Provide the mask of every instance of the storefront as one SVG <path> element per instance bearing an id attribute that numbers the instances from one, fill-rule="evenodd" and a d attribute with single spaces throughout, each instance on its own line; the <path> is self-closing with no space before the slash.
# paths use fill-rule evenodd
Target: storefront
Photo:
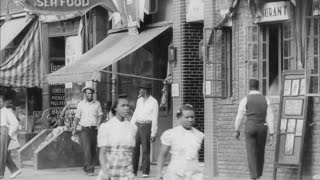
<path id="1" fill-rule="evenodd" d="M 285 108 L 281 88 L 284 83 L 283 74 L 302 72 L 303 77 L 310 80 L 310 84 L 307 83 L 300 87 L 310 86 L 310 91 L 304 97 L 312 96 L 318 93 L 318 78 L 317 54 L 318 49 L 317 42 L 317 17 L 311 17 L 312 2 L 298 1 L 280 1 L 254 0 L 250 1 L 238 0 L 229 1 L 228 8 L 221 8 L 222 4 L 218 0 L 205 6 L 214 10 L 207 15 L 217 18 L 213 23 L 205 20 L 205 26 L 209 27 L 205 30 L 206 68 L 205 86 L 206 104 L 206 117 L 213 117 L 206 122 L 206 134 L 212 134 L 213 138 L 206 140 L 207 145 L 212 147 L 212 151 L 207 151 L 206 159 L 211 159 L 206 162 L 207 173 L 213 166 L 213 171 L 208 176 L 225 176 L 248 177 L 247 163 L 244 136 L 238 142 L 234 137 L 234 124 L 240 100 L 248 93 L 248 79 L 253 78 L 260 80 L 260 89 L 263 94 L 269 97 L 275 117 L 275 128 L 279 138 L 283 136 L 278 132 L 278 124 Z M 302 179 L 310 179 L 318 173 L 319 163 L 314 163 L 317 162 L 315 141 L 320 138 L 317 134 L 317 97 L 309 98 L 309 108 L 307 118 L 302 158 Z M 266 147 L 264 177 L 272 177 L 277 159 L 278 146 L 275 140 L 273 147 Z M 277 179 L 295 179 L 299 177 L 297 168 L 288 168 L 289 160 L 286 167 L 277 169 Z M 292 154 L 286 154 L 287 157 L 296 155 Z M 240 133 L 244 134 L 243 127 Z M 295 136 L 297 142 L 299 137 Z M 309 126 L 310 122 L 314 126 Z M 308 91 L 308 88 L 302 89 Z"/>

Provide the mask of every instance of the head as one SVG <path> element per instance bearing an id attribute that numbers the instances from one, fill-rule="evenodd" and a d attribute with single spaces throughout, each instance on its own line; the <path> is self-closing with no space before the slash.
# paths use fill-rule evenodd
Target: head
<path id="1" fill-rule="evenodd" d="M 259 90 L 259 81 L 256 79 L 249 79 L 249 90 Z"/>
<path id="2" fill-rule="evenodd" d="M 150 95 L 150 89 L 149 88 L 141 87 L 140 86 L 139 93 L 141 97 L 145 97 Z"/>
<path id="3" fill-rule="evenodd" d="M 94 90 L 89 88 L 85 89 L 83 92 L 85 93 L 85 97 L 88 102 L 91 102 L 93 99 Z"/>
<path id="4" fill-rule="evenodd" d="M 13 106 L 13 102 L 12 97 L 8 96 L 10 95 L 7 95 L 3 96 L 3 106 L 7 108 L 12 108 Z"/>
<path id="5" fill-rule="evenodd" d="M 119 117 L 124 118 L 128 115 L 129 111 L 129 103 L 127 99 L 127 96 L 126 95 L 122 95 L 122 96 L 117 97 L 112 105 L 111 110 L 112 114 L 115 116 Z"/>
<path id="6" fill-rule="evenodd" d="M 195 120 L 195 113 L 193 107 L 189 104 L 185 104 L 187 105 L 182 105 L 177 112 L 176 117 L 177 115 L 178 120 L 179 120 L 181 125 L 186 129 L 191 129 L 193 127 Z"/>

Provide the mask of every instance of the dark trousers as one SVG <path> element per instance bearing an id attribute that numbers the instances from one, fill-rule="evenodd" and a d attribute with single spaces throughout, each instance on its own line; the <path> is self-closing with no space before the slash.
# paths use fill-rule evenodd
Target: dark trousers
<path id="1" fill-rule="evenodd" d="M 0 177 L 4 177 L 5 167 L 9 167 L 8 168 L 12 174 L 13 173 L 16 172 L 18 169 L 16 165 L 12 159 L 10 151 L 8 151 L 8 147 L 10 140 L 10 138 L 8 134 L 8 128 L 6 127 L 1 126 L 0 129 Z"/>
<path id="2" fill-rule="evenodd" d="M 267 135 L 267 126 L 262 123 L 257 124 L 253 122 L 247 122 L 245 129 L 246 149 L 247 153 L 248 167 L 249 165 L 250 176 L 252 179 L 261 177 L 263 172 L 264 161 L 265 147 Z"/>
<path id="3" fill-rule="evenodd" d="M 134 149 L 133 156 L 133 168 L 134 174 L 137 174 L 138 169 L 139 165 L 140 151 L 140 144 L 142 147 L 142 173 L 145 174 L 149 174 L 150 172 L 150 147 L 151 127 L 151 123 L 136 123 L 137 127 L 138 127 L 138 131 L 136 135 L 136 145 Z"/>
<path id="4" fill-rule="evenodd" d="M 81 128 L 80 137 L 81 142 L 84 153 L 84 169 L 83 167 L 84 172 L 91 173 L 95 172 L 94 171 L 94 161 L 96 153 L 97 145 L 97 131 L 96 127 L 92 127 L 83 127 Z"/>

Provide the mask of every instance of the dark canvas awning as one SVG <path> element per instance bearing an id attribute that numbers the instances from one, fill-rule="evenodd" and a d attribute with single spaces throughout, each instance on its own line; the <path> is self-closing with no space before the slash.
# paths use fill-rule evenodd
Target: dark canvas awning
<path id="1" fill-rule="evenodd" d="M 7 59 L 6 59 L 4 63 L 0 65 L 0 86 L 25 87 L 41 87 L 43 78 L 42 63 L 41 51 L 40 30 L 40 24 L 38 21 L 34 21 L 34 23 L 20 44 L 12 55 Z"/>
<path id="2" fill-rule="evenodd" d="M 119 33 L 110 34 L 101 42 L 86 53 L 81 56 L 79 60 L 56 71 L 48 75 L 48 80 L 49 84 L 59 84 L 69 82 L 83 82 L 91 80 L 97 81 L 101 81 L 101 71 L 110 65 L 118 61 L 137 50 L 150 41 L 171 27 L 172 26 L 162 26 L 160 27 L 151 28 L 143 31 L 137 35 L 129 35 L 127 31 Z"/>

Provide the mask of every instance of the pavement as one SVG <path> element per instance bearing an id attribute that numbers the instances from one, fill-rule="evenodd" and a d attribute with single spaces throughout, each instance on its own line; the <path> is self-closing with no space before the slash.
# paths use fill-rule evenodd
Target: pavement
<path id="1" fill-rule="evenodd" d="M 100 168 L 97 168 L 95 172 L 95 176 L 88 176 L 83 173 L 81 167 L 78 167 L 74 168 L 66 168 L 54 169 L 36 170 L 29 168 L 25 168 L 21 169 L 22 173 L 15 178 L 15 180 L 96 180 L 97 176 L 98 173 Z M 151 168 L 151 173 L 149 177 L 147 178 L 141 178 L 141 174 L 138 174 L 138 175 L 135 180 L 154 180 L 157 173 L 156 166 L 152 165 Z M 209 180 L 248 180 L 248 178 L 226 177 L 218 177 L 214 178 Z M 8 169 L 6 169 L 4 180 L 9 180 L 10 173 Z M 210 179 L 205 179 L 208 180 Z"/>

